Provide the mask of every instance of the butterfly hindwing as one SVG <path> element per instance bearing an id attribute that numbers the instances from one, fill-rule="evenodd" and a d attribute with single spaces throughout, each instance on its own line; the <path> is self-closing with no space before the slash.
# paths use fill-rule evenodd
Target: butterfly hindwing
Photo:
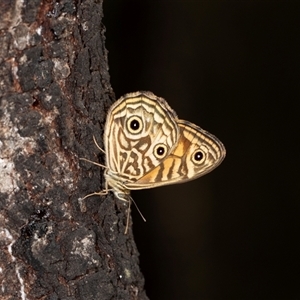
<path id="1" fill-rule="evenodd" d="M 127 182 L 126 185 L 129 189 L 141 189 L 155 187 L 165 185 L 185 182 L 204 175 L 211 171 L 221 163 L 225 156 L 226 151 L 223 145 L 216 137 L 199 127 L 187 121 L 181 120 L 176 120 L 180 130 L 178 141 L 175 148 L 173 150 L 162 162 L 162 163 L 147 173 L 136 182 L 133 183 Z"/>

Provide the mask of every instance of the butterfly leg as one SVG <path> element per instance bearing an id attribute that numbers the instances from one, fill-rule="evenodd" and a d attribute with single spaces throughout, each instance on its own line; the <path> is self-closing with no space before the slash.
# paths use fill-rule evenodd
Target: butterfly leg
<path id="1" fill-rule="evenodd" d="M 107 169 L 107 166 L 100 164 L 84 158 L 80 158 L 78 159 L 83 160 L 98 166 L 103 168 Z M 94 136 L 93 137 L 94 142 L 99 150 L 105 154 L 105 152 L 98 144 Z"/>
<path id="2" fill-rule="evenodd" d="M 89 197 L 94 195 L 98 195 L 102 196 L 103 195 L 107 195 L 110 190 L 109 191 L 108 186 L 106 182 L 105 184 L 105 189 L 99 192 L 95 192 L 87 195 L 83 198 L 82 199 L 82 200 Z M 89 160 L 84 158 L 80 158 L 78 159 L 83 160 L 91 163 L 100 167 L 108 169 L 107 168 L 106 166 Z"/>
<path id="3" fill-rule="evenodd" d="M 127 216 L 126 221 L 126 225 L 124 234 L 127 234 L 129 226 L 130 215 L 131 209 L 131 205 L 132 197 L 131 199 L 130 195 L 123 193 L 115 193 L 115 194 L 119 200 L 123 201 L 128 203 Z"/>
<path id="4" fill-rule="evenodd" d="M 102 196 L 107 195 L 109 191 L 110 191 L 112 190 L 108 188 L 108 185 L 106 181 L 105 184 L 105 189 L 103 189 L 103 190 L 99 192 L 95 192 L 87 195 L 82 198 L 81 200 L 83 200 L 91 196 L 98 195 L 98 196 Z"/>
<path id="5" fill-rule="evenodd" d="M 119 200 L 123 201 L 128 202 L 127 219 L 126 221 L 125 234 L 127 234 L 129 226 L 130 215 L 131 211 L 131 203 L 133 202 L 137 209 L 140 215 L 144 222 L 146 222 L 146 220 L 145 218 L 138 207 L 136 203 L 130 195 L 121 193 L 123 194 L 118 193 L 118 194 L 115 195 L 117 196 Z"/>
<path id="6" fill-rule="evenodd" d="M 96 140 L 94 134 L 93 137 L 94 142 L 99 150 L 105 154 L 105 152 L 98 144 Z"/>
<path id="7" fill-rule="evenodd" d="M 95 192 L 87 195 L 82 198 L 82 200 L 83 200 L 89 197 L 97 195 L 102 196 L 107 195 L 109 191 L 110 190 L 103 190 L 99 192 Z"/>
<path id="8" fill-rule="evenodd" d="M 84 158 L 80 158 L 78 159 L 83 160 L 98 166 L 104 168 L 108 169 L 107 168 L 106 166 L 92 161 Z"/>
<path id="9" fill-rule="evenodd" d="M 130 215 L 131 211 L 131 196 L 129 200 L 127 200 L 128 202 L 128 204 L 127 217 L 125 231 L 124 233 L 127 234 L 129 226 Z"/>

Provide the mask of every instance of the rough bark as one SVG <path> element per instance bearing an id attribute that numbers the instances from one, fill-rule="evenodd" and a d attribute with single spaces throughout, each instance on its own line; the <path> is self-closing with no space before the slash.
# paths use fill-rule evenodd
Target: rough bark
<path id="1" fill-rule="evenodd" d="M 45 0 L 5 1 L 0 2 L 0 242 L 0 267 L 0 299 L 147 299 L 144 289 L 144 281 L 138 265 L 138 253 L 131 233 L 124 235 L 127 205 L 116 199 L 110 194 L 106 197 L 91 197 L 81 201 L 86 194 L 100 190 L 103 185 L 103 171 L 96 166 L 80 161 L 80 157 L 102 162 L 104 158 L 94 144 L 92 138 L 93 134 L 101 146 L 106 113 L 114 98 L 108 71 L 107 52 L 104 45 L 104 34 L 102 1 L 88 1 L 77 2 L 69 0 L 55 2 Z"/>

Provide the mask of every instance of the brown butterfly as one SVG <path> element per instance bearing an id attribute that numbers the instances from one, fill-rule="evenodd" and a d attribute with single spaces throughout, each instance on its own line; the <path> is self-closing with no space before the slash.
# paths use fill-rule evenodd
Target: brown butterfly
<path id="1" fill-rule="evenodd" d="M 150 92 L 137 92 L 126 94 L 113 104 L 108 113 L 104 133 L 104 141 L 105 151 L 98 147 L 106 156 L 106 166 L 94 163 L 105 168 L 106 186 L 104 190 L 85 196 L 104 195 L 111 191 L 121 200 L 131 202 L 130 190 L 146 189 L 164 185 L 180 183 L 195 179 L 211 171 L 219 165 L 225 157 L 226 151 L 223 145 L 216 137 L 197 126 L 187 121 L 178 119 L 176 113 L 172 110 L 164 99 L 156 96 Z M 128 228 L 129 217 L 127 218 L 126 233 Z"/>

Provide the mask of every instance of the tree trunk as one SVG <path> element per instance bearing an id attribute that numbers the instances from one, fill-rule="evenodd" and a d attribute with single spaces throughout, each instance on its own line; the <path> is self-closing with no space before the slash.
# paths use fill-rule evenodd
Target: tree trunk
<path id="1" fill-rule="evenodd" d="M 57 2 L 42 0 L 17 2 L 5 0 L 0 2 L 0 241 L 0 267 L 0 299 L 148 299 L 144 290 L 144 280 L 138 265 L 138 254 L 131 230 L 125 235 L 127 204 L 120 201 L 110 194 L 106 197 L 95 196 L 82 200 L 85 195 L 103 189 L 103 170 L 96 166 L 79 160 L 80 156 L 103 164 L 104 158 L 94 144 L 92 136 L 103 146 L 102 137 L 106 113 L 114 98 L 108 71 L 107 52 L 104 45 L 104 34 L 102 1 L 86 0 L 78 3 L 68 0 Z"/>

